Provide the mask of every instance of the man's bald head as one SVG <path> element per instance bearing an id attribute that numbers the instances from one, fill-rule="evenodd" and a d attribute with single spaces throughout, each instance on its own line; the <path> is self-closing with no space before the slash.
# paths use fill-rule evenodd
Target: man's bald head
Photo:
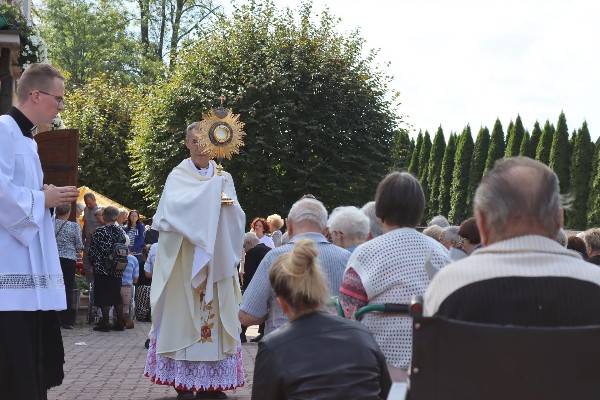
<path id="1" fill-rule="evenodd" d="M 557 175 L 547 166 L 539 162 L 526 157 L 513 157 L 496 162 L 495 166 L 482 180 L 475 194 L 474 201 L 474 210 L 478 220 L 478 225 L 483 225 L 489 236 L 488 244 L 511 237 L 529 234 L 539 234 L 553 238 L 562 224 L 562 200 L 559 190 L 559 183 Z"/>

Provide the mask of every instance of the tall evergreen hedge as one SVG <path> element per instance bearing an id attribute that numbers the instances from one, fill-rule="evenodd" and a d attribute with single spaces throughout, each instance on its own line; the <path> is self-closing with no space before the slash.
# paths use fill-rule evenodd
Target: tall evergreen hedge
<path id="1" fill-rule="evenodd" d="M 439 207 L 437 213 L 444 216 L 447 216 L 450 210 L 451 204 L 451 195 L 450 195 L 452 183 L 452 179 L 458 138 L 456 133 L 451 133 L 443 157 L 440 176 L 439 197 L 438 195 L 439 203 Z"/>
<path id="2" fill-rule="evenodd" d="M 505 152 L 504 132 L 500 120 L 497 118 L 494 125 L 491 136 L 490 140 L 490 144 L 488 154 L 485 165 L 484 175 L 494 166 L 495 161 L 503 157 Z"/>
<path id="3" fill-rule="evenodd" d="M 467 195 L 472 156 L 474 146 L 470 127 L 468 124 L 464 129 L 459 139 L 457 147 L 453 172 L 451 190 L 451 204 L 450 211 L 447 218 L 454 223 L 459 224 L 472 214 L 467 201 Z"/>

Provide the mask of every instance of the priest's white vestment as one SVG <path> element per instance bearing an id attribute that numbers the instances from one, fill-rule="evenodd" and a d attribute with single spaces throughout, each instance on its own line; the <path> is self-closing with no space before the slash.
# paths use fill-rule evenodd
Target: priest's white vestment
<path id="1" fill-rule="evenodd" d="M 145 373 L 154 382 L 189 391 L 216 390 L 227 390 L 244 385 L 239 336 L 240 326 L 237 315 L 241 298 L 236 267 L 240 259 L 243 245 L 245 215 L 238 202 L 232 178 L 229 173 L 216 174 L 216 164 L 210 160 L 209 172 L 204 177 L 189 159 L 185 159 L 169 174 L 152 226 L 160 232 L 151 288 L 152 328 Z M 221 205 L 221 191 L 234 200 L 232 205 Z"/>

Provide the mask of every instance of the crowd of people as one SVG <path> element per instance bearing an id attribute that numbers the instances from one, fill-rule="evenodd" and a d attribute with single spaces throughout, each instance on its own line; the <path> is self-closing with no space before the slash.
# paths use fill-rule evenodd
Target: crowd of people
<path id="1" fill-rule="evenodd" d="M 227 391 L 245 385 L 241 351 L 248 325 L 260 325 L 252 391 L 253 399 L 281 399 L 386 398 L 393 381 L 408 381 L 412 352 L 412 327 L 408 316 L 373 313 L 356 322 L 354 314 L 366 305 L 409 302 L 416 294 L 424 296 L 424 315 L 481 323 L 544 327 L 600 325 L 600 308 L 593 306 L 600 297 L 600 227 L 569 236 L 562 228 L 565 199 L 560 195 L 558 177 L 548 166 L 523 156 L 499 160 L 481 181 L 473 200 L 474 216 L 453 227 L 444 216 L 434 216 L 422 232 L 418 229 L 425 209 L 425 196 L 419 180 L 407 172 L 391 172 L 378 184 L 373 200 L 360 208 L 349 205 L 329 211 L 314 195 L 305 195 L 292 205 L 285 220 L 277 214 L 254 218 L 245 233 L 246 217 L 238 201 L 232 175 L 218 169 L 203 141 L 199 122 L 187 127 L 185 143 L 190 155 L 169 173 L 151 228 L 146 229 L 137 211 L 98 206 L 92 193 L 84 195 L 82 226 L 68 220 L 78 189 L 43 184 L 41 168 L 31 133 L 34 124 L 49 123 L 63 107 L 64 77 L 50 65 L 34 64 L 23 73 L 17 94 L 19 105 L 0 118 L 0 186 L 5 212 L 1 213 L 0 242 L 12 250 L 4 255 L 0 275 L 0 326 L 12 328 L 0 330 L 0 383 L 8 399 L 46 399 L 46 390 L 62 383 L 64 356 L 60 327 L 72 330 L 75 319 L 72 305 L 75 265 L 80 251 L 101 317 L 93 330 L 100 332 L 121 331 L 133 325 L 133 318 L 153 322 L 145 345 L 148 349 L 144 373 L 153 383 L 174 387 L 178 399 L 224 399 Z M 328 304 L 335 295 L 343 315 L 337 315 Z M 129 311 L 135 284 L 135 310 Z M 233 202 L 222 203 L 223 193 Z"/>
<path id="2" fill-rule="evenodd" d="M 360 208 L 353 206 L 337 207 L 329 215 L 323 203 L 311 195 L 306 195 L 293 204 L 284 222 L 279 215 L 253 218 L 244 237 L 238 270 L 242 293 L 238 316 L 241 327 L 240 343 L 246 343 L 246 326 L 260 325 L 259 335 L 251 340 L 259 343 L 253 383 L 253 398 L 332 398 L 343 393 L 364 393 L 366 397 L 385 398 L 392 381 L 407 381 L 411 359 L 412 327 L 408 316 L 368 313 L 360 322 L 352 321 L 355 312 L 366 305 L 390 303 L 407 303 L 416 295 L 425 295 L 428 315 L 449 315 L 453 318 L 478 321 L 463 304 L 463 296 L 485 296 L 487 288 L 498 305 L 490 305 L 489 322 L 505 322 L 493 314 L 498 309 L 508 305 L 509 314 L 521 312 L 509 301 L 501 301 L 500 291 L 508 288 L 501 285 L 497 288 L 494 274 L 510 274 L 529 265 L 513 265 L 504 272 L 494 271 L 496 259 L 483 256 L 499 246 L 510 255 L 520 248 L 508 246 L 511 241 L 541 242 L 539 249 L 532 244 L 523 248 L 540 257 L 556 256 L 557 264 L 568 264 L 567 255 L 577 262 L 562 271 L 564 275 L 583 280 L 573 286 L 587 287 L 586 297 L 600 294 L 600 274 L 591 263 L 600 258 L 600 230 L 594 229 L 569 237 L 561 227 L 563 207 L 555 174 L 541 163 L 525 158 L 511 158 L 497 163 L 480 186 L 475 197 L 475 215 L 452 227 L 444 216 L 434 216 L 422 232 L 417 229 L 425 208 L 425 197 L 419 181 L 409 173 L 392 172 L 379 183 L 373 200 Z M 229 385 L 216 386 L 201 380 L 190 384 L 188 376 L 172 376 L 159 382 L 175 386 L 179 399 L 196 398 L 225 398 L 224 390 L 234 389 L 240 370 L 231 369 Z M 545 315 L 532 316 L 522 312 L 520 318 L 507 318 L 508 323 L 543 325 L 596 323 L 588 314 L 577 320 L 560 317 L 548 322 Z M 455 276 L 449 284 L 443 277 L 450 271 L 462 272 L 460 265 L 473 265 L 475 280 L 482 279 L 481 289 L 463 291 L 452 285 L 470 286 Z M 155 382 L 159 381 L 158 360 L 164 362 L 155 351 L 161 336 L 155 335 L 148 357 L 145 373 Z M 563 288 L 562 280 L 551 277 L 548 310 L 553 299 L 574 288 Z M 344 317 L 333 315 L 326 302 L 330 295 L 337 296 Z M 182 163 L 195 174 L 202 170 L 193 160 L 195 151 L 202 155 L 204 150 L 189 146 L 195 171 L 187 160 Z M 198 281 L 205 283 L 221 264 L 208 262 L 206 275 Z M 221 359 L 197 359 L 210 372 Z M 348 356 L 344 343 L 363 354 L 360 358 Z M 537 187 L 531 182 L 518 181 L 522 174 L 539 180 Z M 537 299 L 540 294 L 526 290 L 518 295 Z M 207 244 L 198 238 L 193 244 L 198 252 Z M 497 191 L 503 194 L 506 203 L 492 200 Z M 238 258 L 234 248 L 228 262 L 229 268 Z M 331 356 L 326 360 L 321 359 L 325 348 Z M 491 270 L 477 275 L 478 268 L 485 271 L 487 263 Z M 235 193 L 231 182 L 226 194 Z M 172 226 L 165 217 L 163 229 Z M 361 371 L 360 380 L 356 382 L 356 369 Z M 439 300 L 445 289 L 449 298 Z M 174 354 L 164 351 L 166 358 L 173 358 Z M 222 329 L 226 329 L 227 320 L 221 320 Z M 192 269 L 196 256 L 188 260 Z M 504 230 L 505 222 L 510 221 L 510 229 Z M 278 238 L 284 224 L 287 230 Z M 579 254 L 566 248 L 571 245 Z M 191 275 L 191 288 L 196 277 Z M 215 203 L 220 192 L 216 188 Z M 311 359 L 320 359 L 318 366 Z M 196 343 L 191 338 L 188 347 Z M 335 369 L 333 365 L 349 367 Z M 579 270 L 583 262 L 587 267 Z"/>

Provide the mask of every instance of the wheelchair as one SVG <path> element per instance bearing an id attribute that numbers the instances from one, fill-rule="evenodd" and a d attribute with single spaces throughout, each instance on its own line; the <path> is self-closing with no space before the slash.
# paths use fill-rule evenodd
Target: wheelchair
<path id="1" fill-rule="evenodd" d="M 530 327 L 474 323 L 438 317 L 423 317 L 423 299 L 418 295 L 407 305 L 379 305 L 367 306 L 357 312 L 358 318 L 366 312 L 397 312 L 406 313 L 413 318 L 413 336 L 412 359 L 408 383 L 394 383 L 387 400 L 407 399 L 412 400 L 481 400 L 529 400 L 600 399 L 600 326 L 550 327 Z"/>

